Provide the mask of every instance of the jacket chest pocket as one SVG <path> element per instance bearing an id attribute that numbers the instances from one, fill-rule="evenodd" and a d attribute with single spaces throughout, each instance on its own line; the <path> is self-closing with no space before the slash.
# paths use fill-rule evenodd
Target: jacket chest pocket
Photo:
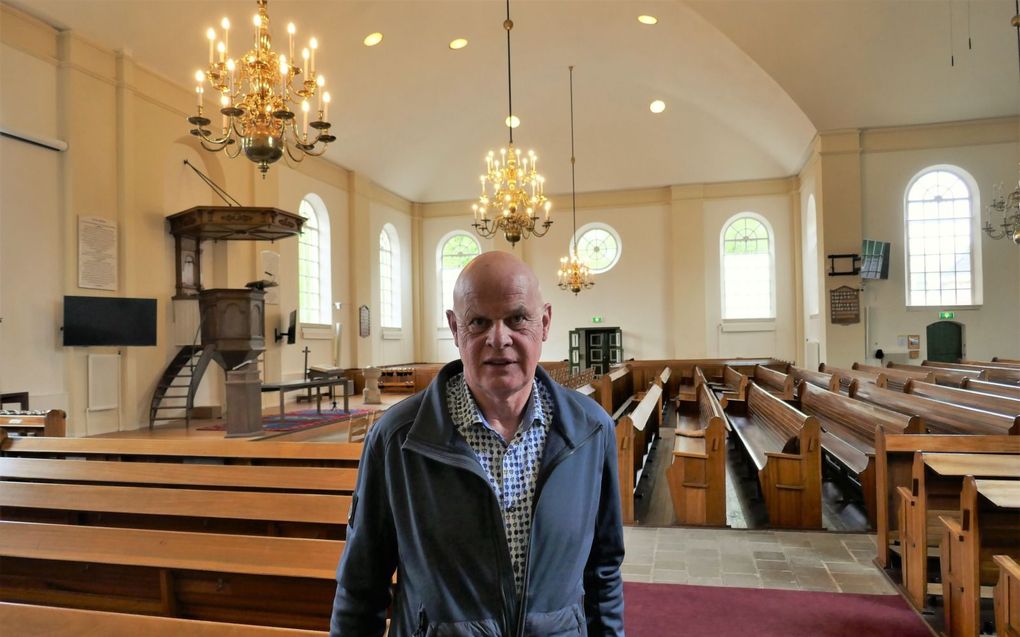
<path id="1" fill-rule="evenodd" d="M 578 603 L 558 610 L 544 613 L 529 613 L 527 617 L 525 632 L 526 637 L 565 637 L 586 636 L 587 632 L 585 615 L 582 608 Z"/>
<path id="2" fill-rule="evenodd" d="M 419 609 L 417 624 L 413 637 L 503 637 L 498 625 L 495 620 L 489 619 L 467 621 L 430 623 L 423 605 Z"/>

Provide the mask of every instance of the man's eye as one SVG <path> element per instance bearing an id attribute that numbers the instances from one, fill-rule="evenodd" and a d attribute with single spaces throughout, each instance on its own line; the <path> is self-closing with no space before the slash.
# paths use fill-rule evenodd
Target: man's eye
<path id="1" fill-rule="evenodd" d="M 511 317 L 509 321 L 511 325 L 520 325 L 526 323 L 527 319 L 526 315 L 516 315 Z"/>
<path id="2" fill-rule="evenodd" d="M 482 327 L 486 324 L 486 320 L 483 318 L 474 318 L 469 322 L 469 326 L 475 328 Z"/>

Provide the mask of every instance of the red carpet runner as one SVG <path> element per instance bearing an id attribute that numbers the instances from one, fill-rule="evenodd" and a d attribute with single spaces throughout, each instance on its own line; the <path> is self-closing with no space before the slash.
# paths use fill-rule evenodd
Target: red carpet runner
<path id="1" fill-rule="evenodd" d="M 626 582 L 625 587 L 625 628 L 629 637 L 932 637 L 926 625 L 899 595 L 876 595 L 793 591 Z"/>

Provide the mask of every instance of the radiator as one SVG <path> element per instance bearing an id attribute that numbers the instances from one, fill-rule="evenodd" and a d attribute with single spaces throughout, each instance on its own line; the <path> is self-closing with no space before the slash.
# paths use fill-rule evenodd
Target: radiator
<path id="1" fill-rule="evenodd" d="M 817 370 L 820 363 L 820 341 L 808 340 L 805 345 L 805 368 L 812 371 Z"/>
<path id="2" fill-rule="evenodd" d="M 121 354 L 88 354 L 88 363 L 87 381 L 88 389 L 88 403 L 87 410 L 91 412 L 118 409 L 119 405 L 121 378 Z"/>

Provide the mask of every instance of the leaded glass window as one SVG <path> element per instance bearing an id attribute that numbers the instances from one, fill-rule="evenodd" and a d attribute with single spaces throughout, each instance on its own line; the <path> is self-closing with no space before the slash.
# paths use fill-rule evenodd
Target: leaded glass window
<path id="1" fill-rule="evenodd" d="M 723 319 L 770 319 L 775 317 L 773 283 L 774 277 L 771 238 L 768 228 L 757 216 L 743 215 L 738 217 L 725 227 L 722 234 L 722 245 Z"/>

